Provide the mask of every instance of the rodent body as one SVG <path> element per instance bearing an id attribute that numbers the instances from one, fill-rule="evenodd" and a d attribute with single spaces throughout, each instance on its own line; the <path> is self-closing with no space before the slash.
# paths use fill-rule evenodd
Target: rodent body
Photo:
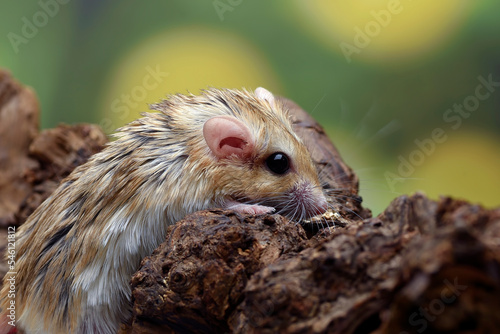
<path id="1" fill-rule="evenodd" d="M 242 213 L 258 214 L 275 211 L 291 218 L 303 219 L 325 211 L 327 204 L 320 187 L 316 170 L 306 149 L 294 132 L 283 106 L 265 89 L 259 88 L 253 93 L 244 91 L 211 89 L 198 96 L 175 95 L 152 107 L 157 113 L 150 113 L 120 129 L 117 139 L 83 165 L 78 167 L 34 213 L 19 230 L 17 237 L 16 282 L 16 303 L 17 323 L 28 333 L 116 333 L 121 323 L 127 320 L 131 313 L 129 279 L 138 268 L 142 258 L 150 254 L 165 238 L 167 227 L 190 213 L 200 210 L 219 207 L 233 209 Z M 0 296 L 3 310 L 8 306 L 7 290 L 5 282 Z"/>

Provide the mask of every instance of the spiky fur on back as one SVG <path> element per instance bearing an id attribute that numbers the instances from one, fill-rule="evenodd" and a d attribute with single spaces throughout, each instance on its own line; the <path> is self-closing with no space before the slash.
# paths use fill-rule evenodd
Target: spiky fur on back
<path id="1" fill-rule="evenodd" d="M 281 151 L 305 150 L 294 133 L 285 111 L 279 103 L 272 105 L 255 97 L 253 92 L 211 89 L 198 96 L 175 95 L 151 107 L 160 113 L 150 113 L 120 129 L 117 139 L 66 178 L 52 195 L 36 210 L 19 230 L 17 240 L 16 310 L 19 324 L 29 333 L 115 333 L 120 323 L 130 317 L 130 293 L 129 280 L 143 258 L 151 253 L 164 239 L 167 227 L 193 211 L 222 206 L 227 195 L 248 197 L 247 191 L 268 191 L 273 186 L 271 181 L 254 182 L 260 176 L 253 166 L 246 166 L 237 161 L 230 161 L 223 165 L 216 165 L 202 135 L 203 125 L 209 118 L 220 115 L 233 115 L 248 124 L 257 141 L 255 150 L 267 152 L 278 146 Z M 316 176 L 312 165 L 306 157 L 304 162 L 298 162 L 307 178 Z M 249 173 L 251 184 L 233 185 L 240 173 Z M 2 309 L 7 307 L 7 283 L 1 291 Z M 257 163 L 261 157 L 256 152 L 253 163 Z"/>

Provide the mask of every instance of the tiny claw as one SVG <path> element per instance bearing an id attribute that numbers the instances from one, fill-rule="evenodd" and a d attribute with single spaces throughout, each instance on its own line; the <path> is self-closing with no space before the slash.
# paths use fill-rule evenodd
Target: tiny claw
<path id="1" fill-rule="evenodd" d="M 265 206 L 259 205 L 253 205 L 241 203 L 233 201 L 227 203 L 226 209 L 234 210 L 235 211 L 242 214 L 251 214 L 255 215 L 271 213 L 276 211 L 276 209 L 272 207 Z"/>

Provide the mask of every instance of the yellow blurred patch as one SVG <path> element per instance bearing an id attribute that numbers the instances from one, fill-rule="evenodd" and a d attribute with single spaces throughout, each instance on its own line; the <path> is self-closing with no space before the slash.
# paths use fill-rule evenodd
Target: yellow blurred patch
<path id="1" fill-rule="evenodd" d="M 476 2 L 464 0 L 373 0 L 369 1 L 363 0 L 336 1 L 320 0 L 305 1 L 296 0 L 299 16 L 305 19 L 306 25 L 320 38 L 322 42 L 333 47 L 335 51 L 345 56 L 347 61 L 358 60 L 383 62 L 404 61 L 417 58 L 445 44 L 457 33 L 461 25 L 472 11 L 472 7 L 476 6 Z"/>
<path id="2" fill-rule="evenodd" d="M 271 68 L 262 55 L 242 38 L 223 31 L 218 31 L 205 27 L 191 27 L 182 29 L 170 30 L 153 37 L 132 49 L 111 71 L 102 100 L 100 113 L 102 117 L 100 124 L 107 133 L 112 132 L 117 128 L 139 117 L 141 112 L 148 111 L 148 104 L 158 102 L 170 94 L 191 92 L 196 95 L 202 89 L 210 87 L 241 88 L 254 89 L 260 85 L 275 93 L 281 93 L 281 86 Z"/>
<path id="3" fill-rule="evenodd" d="M 455 134 L 451 133 L 447 141 L 437 146 L 435 152 L 427 157 L 424 163 L 415 169 L 414 179 L 405 180 L 399 188 L 405 193 L 411 193 L 417 190 L 423 190 L 431 197 L 436 198 L 440 195 L 449 195 L 485 205 L 489 207 L 500 207 L 500 138 L 480 132 L 461 131 Z"/>

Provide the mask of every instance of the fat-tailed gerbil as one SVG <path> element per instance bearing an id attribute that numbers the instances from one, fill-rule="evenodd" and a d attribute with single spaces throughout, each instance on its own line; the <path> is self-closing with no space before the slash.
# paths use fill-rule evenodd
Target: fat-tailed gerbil
<path id="1" fill-rule="evenodd" d="M 150 113 L 120 129 L 117 139 L 66 178 L 52 195 L 36 210 L 19 230 L 16 242 L 16 324 L 28 333 L 116 333 L 119 327 L 130 315 L 130 277 L 137 269 L 142 258 L 150 254 L 165 238 L 167 227 L 190 213 L 203 209 L 221 207 L 248 214 L 276 212 L 297 220 L 320 214 L 328 208 L 319 182 L 317 172 L 306 149 L 294 132 L 283 105 L 267 90 L 259 88 L 254 92 L 210 89 L 199 96 L 175 95 L 152 107 L 157 113 Z M 4 311 L 9 304 L 7 283 L 1 291 L 1 306 Z"/>

